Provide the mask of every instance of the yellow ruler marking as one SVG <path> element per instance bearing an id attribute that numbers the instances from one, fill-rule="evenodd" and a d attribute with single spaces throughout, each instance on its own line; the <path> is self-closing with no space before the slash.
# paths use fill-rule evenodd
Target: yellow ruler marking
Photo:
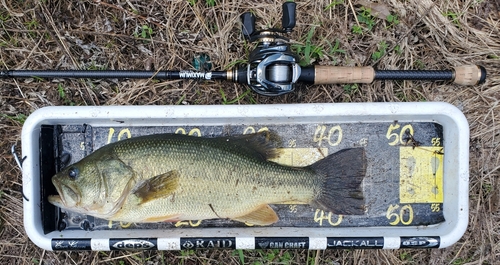
<path id="1" fill-rule="evenodd" d="M 428 146 L 412 147 L 400 147 L 400 203 L 443 203 L 443 152 L 442 154 L 443 147 L 426 147 Z"/>
<path id="2" fill-rule="evenodd" d="M 282 148 L 278 149 L 280 153 L 280 157 L 270 160 L 280 164 L 289 166 L 300 167 L 307 166 L 313 163 L 322 159 L 328 155 L 328 148 Z"/>

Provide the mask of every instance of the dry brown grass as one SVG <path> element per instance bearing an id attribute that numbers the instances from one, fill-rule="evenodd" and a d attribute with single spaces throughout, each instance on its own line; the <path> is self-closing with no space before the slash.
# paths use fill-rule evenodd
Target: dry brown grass
<path id="1" fill-rule="evenodd" d="M 342 251 L 288 251 L 277 253 L 277 258 L 269 259 L 268 252 L 244 251 L 246 262 L 279 263 L 283 255 L 289 255 L 291 265 L 309 262 L 316 264 L 500 264 L 500 258 L 500 70 L 500 5 L 498 1 L 456 0 L 445 1 L 387 0 L 379 1 L 375 8 L 388 10 L 400 18 L 400 25 L 391 26 L 382 18 L 376 18 L 374 29 L 355 35 L 351 30 L 357 23 L 354 12 L 359 13 L 362 5 L 367 5 L 369 1 L 347 0 L 333 8 L 324 10 L 332 1 L 298 1 L 298 25 L 291 37 L 298 44 L 305 42 L 305 35 L 316 25 L 312 43 L 328 51 L 337 39 L 345 53 L 331 53 L 315 59 L 314 63 L 349 66 L 373 65 L 381 69 L 447 68 L 464 64 L 482 64 L 490 73 L 486 84 L 472 87 L 460 87 L 440 82 L 377 82 L 348 91 L 339 85 L 301 87 L 296 93 L 277 98 L 268 98 L 252 94 L 241 99 L 236 104 L 304 103 L 308 102 L 443 101 L 451 103 L 463 110 L 470 124 L 470 219 L 468 231 L 459 242 L 447 249 L 382 251 L 366 250 Z M 245 58 L 252 47 L 242 40 L 238 18 L 242 12 L 253 10 L 259 19 L 258 27 L 279 26 L 281 4 L 274 1 L 241 1 L 218 0 L 213 8 L 201 0 L 192 7 L 186 0 L 158 1 L 53 1 L 0 1 L 0 68 L 15 69 L 189 69 L 194 54 L 208 53 L 217 71 L 223 69 L 236 60 Z M 222 104 L 220 88 L 229 99 L 239 98 L 248 88 L 231 83 L 136 80 L 132 81 L 104 80 L 57 80 L 53 81 L 21 80 L 1 80 L 0 85 L 0 177 L 1 181 L 0 214 L 0 263 L 5 264 L 144 264 L 197 264 L 240 263 L 239 256 L 231 251 L 201 250 L 193 253 L 179 252 L 46 252 L 36 247 L 26 236 L 22 224 L 21 174 L 10 154 L 10 145 L 19 142 L 23 116 L 41 107 L 51 105 L 75 105 Z M 383 40 L 388 44 L 388 52 L 376 62 L 371 57 Z M 152 29 L 152 38 L 141 38 L 141 29 L 145 25 Z"/>

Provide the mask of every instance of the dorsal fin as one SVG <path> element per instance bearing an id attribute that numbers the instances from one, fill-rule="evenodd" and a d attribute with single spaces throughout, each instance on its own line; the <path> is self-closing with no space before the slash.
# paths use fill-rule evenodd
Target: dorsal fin
<path id="1" fill-rule="evenodd" d="M 261 131 L 263 132 L 234 136 L 221 136 L 213 138 L 198 137 L 180 134 L 158 134 L 132 138 L 117 142 L 117 145 L 135 141 L 143 141 L 144 139 L 157 140 L 173 140 L 168 144 L 179 144 L 179 143 L 206 146 L 246 157 L 265 161 L 268 160 L 279 157 L 280 153 L 274 146 L 280 146 L 281 141 L 278 135 L 269 131 Z M 175 140 L 179 140 L 177 143 Z"/>
<path id="2" fill-rule="evenodd" d="M 280 153 L 274 146 L 273 143 L 279 140 L 276 135 L 268 131 L 264 131 L 256 133 L 236 136 L 214 138 L 219 141 L 221 145 L 227 147 L 232 151 L 239 153 L 244 154 L 251 157 L 255 157 L 262 160 L 268 160 L 279 157 Z"/>

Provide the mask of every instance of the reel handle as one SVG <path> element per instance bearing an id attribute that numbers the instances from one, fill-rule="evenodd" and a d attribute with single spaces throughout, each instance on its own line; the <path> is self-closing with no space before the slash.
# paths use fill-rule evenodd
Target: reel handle
<path id="1" fill-rule="evenodd" d="M 371 67 L 348 67 L 326 66 L 315 66 L 302 68 L 302 72 L 299 81 L 316 84 L 360 83 L 370 83 L 376 80 L 448 80 L 459 85 L 474 85 L 484 83 L 486 76 L 486 71 L 484 67 L 476 65 L 455 66 L 452 70 L 376 70 Z"/>
<path id="2" fill-rule="evenodd" d="M 244 36 L 248 41 L 255 32 L 255 19 L 256 21 L 255 15 L 250 12 L 244 12 L 240 17 L 242 24 L 242 32 Z"/>
<path id="3" fill-rule="evenodd" d="M 288 2 L 283 3 L 282 8 L 283 8 L 282 21 L 282 26 L 284 31 L 288 33 L 292 32 L 292 31 L 296 24 L 296 3 L 287 1 Z"/>
<path id="4" fill-rule="evenodd" d="M 296 2 L 285 2 L 282 6 L 283 11 L 282 18 L 282 31 L 286 33 L 292 32 L 296 24 Z M 242 24 L 242 32 L 244 36 L 247 40 L 251 40 L 251 39 L 254 34 L 259 34 L 256 30 L 255 25 L 256 18 L 254 14 L 250 12 L 244 12 L 240 17 Z"/>

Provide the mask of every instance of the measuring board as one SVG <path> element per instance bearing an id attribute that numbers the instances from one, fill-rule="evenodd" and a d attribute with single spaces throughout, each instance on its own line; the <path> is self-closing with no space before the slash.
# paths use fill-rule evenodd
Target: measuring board
<path id="1" fill-rule="evenodd" d="M 25 210 L 39 218 L 33 229 L 32 217 L 25 226 L 33 241 L 42 247 L 51 250 L 172 249 L 215 248 L 303 248 L 307 249 L 354 248 L 445 247 L 460 239 L 467 222 L 467 198 L 468 174 L 468 126 L 463 116 L 456 108 L 444 103 L 375 103 L 358 104 L 321 104 L 238 106 L 179 106 L 107 107 L 52 107 L 41 109 L 32 115 L 23 129 L 23 155 L 27 157 L 23 165 L 23 179 L 24 193 L 29 201 L 25 201 Z M 127 138 L 160 133 L 186 134 L 196 137 L 236 136 L 268 130 L 279 137 L 275 144 L 281 155 L 274 162 L 292 166 L 307 166 L 337 151 L 347 148 L 360 147 L 365 149 L 367 160 L 366 175 L 362 185 L 366 203 L 366 214 L 357 216 L 341 215 L 316 209 L 304 204 L 281 204 L 271 205 L 279 217 L 279 221 L 266 227 L 222 219 L 151 223 L 133 223 L 113 222 L 60 209 L 48 203 L 47 197 L 57 193 L 51 182 L 51 176 L 66 166 L 76 162 L 104 145 Z M 26 164 L 34 168 L 29 173 Z M 25 141 L 31 143 L 27 151 Z"/>

